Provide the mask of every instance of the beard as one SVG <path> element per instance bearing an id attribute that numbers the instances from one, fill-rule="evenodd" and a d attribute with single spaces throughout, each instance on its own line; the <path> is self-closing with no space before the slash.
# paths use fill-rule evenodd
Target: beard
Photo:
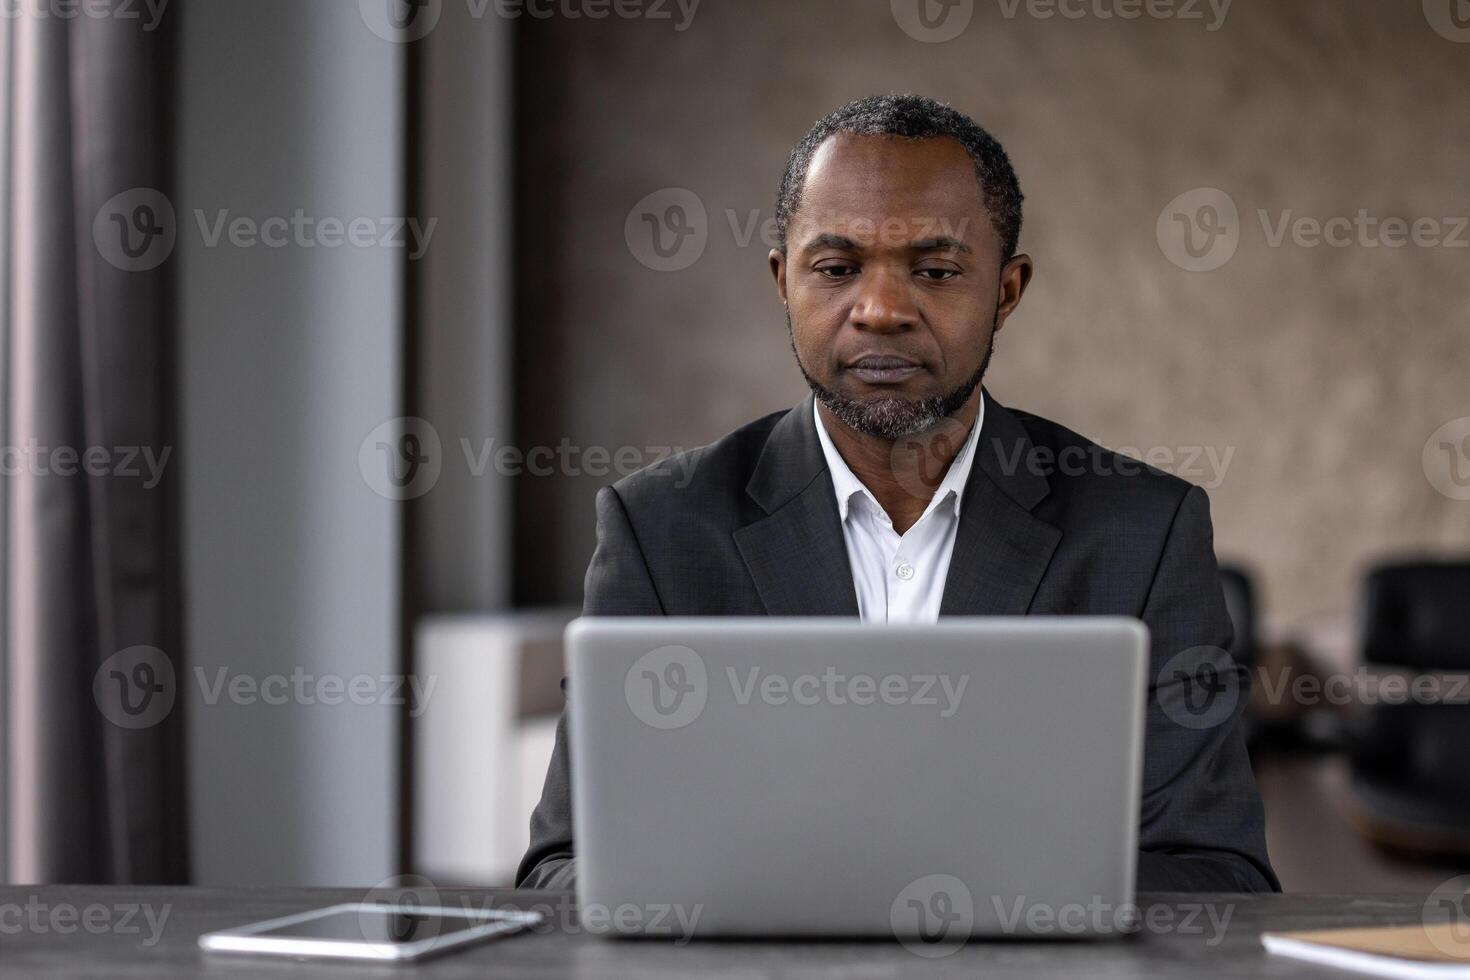
<path id="1" fill-rule="evenodd" d="M 990 333 L 985 351 L 978 368 L 965 382 L 947 393 L 915 399 L 886 395 L 879 395 L 864 399 L 854 398 L 826 387 L 806 370 L 796 349 L 788 310 L 787 315 L 788 333 L 799 369 L 816 398 L 843 424 L 866 435 L 891 441 L 923 433 L 957 411 L 966 404 L 982 381 L 994 350 L 994 328 Z"/>

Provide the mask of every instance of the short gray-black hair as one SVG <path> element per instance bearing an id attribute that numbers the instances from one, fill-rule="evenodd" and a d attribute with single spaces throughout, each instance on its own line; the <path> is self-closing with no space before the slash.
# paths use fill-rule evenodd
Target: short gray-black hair
<path id="1" fill-rule="evenodd" d="M 973 160 L 985 204 L 1001 243 L 1002 262 L 1008 261 L 1016 252 L 1022 220 L 1023 194 L 1006 153 L 998 141 L 966 115 L 938 101 L 921 96 L 892 94 L 869 97 L 849 102 L 820 119 L 791 151 L 779 188 L 776 209 L 776 224 L 780 251 L 785 252 L 787 228 L 798 207 L 813 154 L 829 137 L 841 133 L 863 136 L 887 136 L 914 139 L 949 137 L 960 143 Z"/>

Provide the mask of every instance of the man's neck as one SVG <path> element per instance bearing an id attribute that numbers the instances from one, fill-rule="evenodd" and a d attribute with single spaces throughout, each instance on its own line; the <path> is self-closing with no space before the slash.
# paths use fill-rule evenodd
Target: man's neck
<path id="1" fill-rule="evenodd" d="M 817 408 L 829 437 L 853 474 L 869 491 L 888 515 L 898 533 L 903 534 L 921 517 L 953 461 L 960 451 L 978 416 L 982 393 L 978 387 L 969 400 L 956 413 L 922 433 L 893 440 L 859 432 L 837 419 L 826 406 L 818 402 Z"/>

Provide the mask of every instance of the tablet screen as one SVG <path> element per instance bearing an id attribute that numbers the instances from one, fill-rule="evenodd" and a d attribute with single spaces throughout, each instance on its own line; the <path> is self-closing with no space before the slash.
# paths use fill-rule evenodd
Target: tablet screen
<path id="1" fill-rule="evenodd" d="M 263 930 L 255 934 L 262 937 L 294 938 L 387 945 L 404 944 L 451 937 L 455 934 L 481 928 L 495 920 L 491 916 L 444 915 L 401 908 L 386 907 L 380 910 L 340 911 Z"/>

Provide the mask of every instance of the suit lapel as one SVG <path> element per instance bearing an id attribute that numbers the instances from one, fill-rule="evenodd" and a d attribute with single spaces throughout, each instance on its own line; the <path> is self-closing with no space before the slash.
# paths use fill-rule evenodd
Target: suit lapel
<path id="1" fill-rule="evenodd" d="M 815 429 L 811 395 L 775 425 L 746 487 L 747 494 L 766 511 L 767 516 L 734 532 L 734 538 L 768 615 L 858 616 L 857 602 L 833 486 Z M 961 517 L 941 603 L 941 616 L 1026 614 L 1062 534 L 1031 511 L 1049 492 L 1049 482 L 1031 463 L 1032 445 L 1019 419 L 987 394 L 985 419 L 961 505 Z"/>
<path id="2" fill-rule="evenodd" d="M 778 421 L 766 443 L 745 491 L 768 515 L 734 532 L 734 538 L 768 615 L 858 616 L 858 606 L 833 487 L 815 430 L 812 396 L 808 398 Z"/>
<path id="3" fill-rule="evenodd" d="M 1031 465 L 1032 443 L 1018 418 L 986 393 L 985 420 L 976 449 L 977 455 L 962 498 L 961 517 L 941 603 L 940 616 L 987 615 L 1025 615 L 1062 533 L 1030 512 L 1049 492 L 1048 479 Z"/>

